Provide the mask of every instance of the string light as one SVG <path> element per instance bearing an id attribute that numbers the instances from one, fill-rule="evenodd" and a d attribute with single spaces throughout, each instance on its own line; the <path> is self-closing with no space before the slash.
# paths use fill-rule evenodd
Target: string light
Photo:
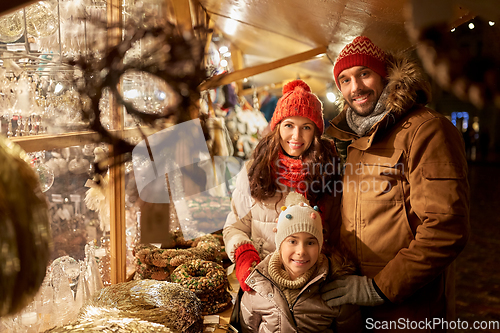
<path id="1" fill-rule="evenodd" d="M 326 96 L 329 101 L 329 102 L 333 103 L 337 100 L 337 96 L 334 91 L 334 87 L 333 82 L 329 82 L 327 85 L 326 90 Z"/>
<path id="2" fill-rule="evenodd" d="M 332 103 L 334 103 L 335 102 L 337 98 L 335 94 L 332 92 L 327 92 L 327 96 L 326 94 L 328 100 Z"/>

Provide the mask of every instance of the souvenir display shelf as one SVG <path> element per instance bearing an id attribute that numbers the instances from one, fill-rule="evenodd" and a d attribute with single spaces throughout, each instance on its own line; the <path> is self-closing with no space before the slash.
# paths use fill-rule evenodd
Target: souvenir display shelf
<path id="1" fill-rule="evenodd" d="M 101 288 L 99 280 L 107 287 L 131 281 L 137 275 L 136 263 L 130 260 L 130 255 L 139 241 L 138 235 L 139 219 L 149 213 L 148 207 L 140 206 L 131 162 L 112 164 L 105 175 L 97 176 L 93 171 L 93 163 L 102 160 L 102 155 L 110 155 L 114 147 L 100 142 L 100 134 L 86 129 L 78 115 L 77 108 L 84 108 L 65 79 L 74 74 L 72 68 L 61 60 L 88 51 L 89 40 L 102 38 L 109 45 L 118 45 L 126 31 L 120 28 L 127 15 L 133 17 L 135 0 L 49 0 L 45 5 L 51 7 L 45 12 L 39 9 L 37 13 L 28 7 L 40 4 L 33 3 L 23 9 L 8 14 L 7 20 L 20 19 L 19 24 L 0 30 L 0 76 L 4 76 L 1 94 L 0 107 L 4 111 L 0 116 L 0 131 L 29 154 L 33 167 L 39 176 L 50 207 L 54 248 L 48 271 L 49 281 L 45 281 L 34 301 L 13 319 L 0 319 L 0 332 L 6 327 L 14 330 L 29 327 L 30 331 L 43 331 L 45 325 L 60 326 L 75 315 L 90 295 Z M 166 210 L 171 230 L 181 230 L 178 221 L 181 217 L 206 226 L 202 233 L 215 231 L 209 220 L 224 220 L 230 207 L 228 199 L 209 193 L 181 203 L 185 210 L 176 210 L 173 201 Z M 155 130 L 144 125 L 138 126 L 112 98 L 100 100 L 101 121 L 111 133 L 134 144 L 143 139 L 143 135 L 153 134 Z M 187 2 L 156 0 L 148 0 L 140 3 L 145 10 L 157 9 L 157 15 L 175 23 L 178 28 L 193 29 L 190 15 L 194 13 L 204 26 L 206 17 L 200 6 L 194 10 Z M 90 4 L 91 10 L 84 11 L 84 15 L 96 14 L 107 23 L 103 33 L 91 35 L 88 21 L 81 26 L 73 19 L 82 13 L 73 2 Z M 144 87 L 145 77 L 120 83 L 121 89 L 135 92 Z M 182 177 L 170 174 L 169 185 L 174 192 L 181 193 L 187 188 Z M 221 313 L 222 323 L 226 324 L 230 311 L 227 306 L 231 297 L 225 296 L 225 311 Z M 38 36 L 31 21 L 38 18 L 38 25 L 48 31 Z M 50 312 L 41 309 L 48 298 L 55 300 Z M 216 187 L 211 191 L 227 193 L 227 187 Z M 200 166 L 198 172 L 211 173 L 211 169 Z M 66 276 L 70 282 L 68 287 L 60 283 Z M 95 186 L 96 180 L 108 185 L 101 188 Z M 87 290 L 80 289 L 84 276 Z M 168 127 L 173 124 L 166 120 L 161 126 Z M 50 24 L 57 24 L 56 31 L 52 31 Z M 203 214 L 203 209 L 210 212 L 208 217 Z M 195 38 L 202 37 L 195 31 Z M 0 19 L 6 23 L 4 14 Z"/>
<path id="2" fill-rule="evenodd" d="M 111 283 L 126 281 L 126 266 L 125 231 L 124 227 L 125 209 L 124 176 L 124 165 L 109 168 L 109 190 L 107 194 L 109 198 L 110 222 L 109 234 L 111 257 L 111 263 L 110 279 Z M 88 145 L 99 146 L 99 135 L 91 131 L 79 131 L 77 124 L 65 130 L 63 126 L 56 134 L 44 134 L 43 129 L 35 135 L 10 135 L 9 139 L 22 147 L 26 152 L 36 154 L 43 151 L 48 152 L 58 151 L 76 146 L 84 147 Z M 25 71 L 28 76 L 36 71 L 35 66 L 42 66 L 42 60 L 45 55 L 41 52 L 32 51 L 34 47 L 30 36 L 24 40 L 24 51 L 21 43 L 3 44 L 3 48 L 7 50 L 21 50 L 3 54 L 12 57 L 14 62 L 21 58 L 31 58 L 35 60 L 20 69 Z M 119 133 L 124 138 L 140 135 L 136 128 L 124 128 L 123 114 L 111 101 L 109 106 L 110 114 L 110 126 L 115 133 Z M 108 22 L 108 27 L 121 22 L 122 8 L 122 3 L 117 0 L 106 1 L 91 1 L 92 4 L 100 6 Z M 43 65 L 45 70 L 50 71 L 51 75 L 71 70 L 64 65 L 61 60 L 60 64 Z M 121 30 L 107 29 L 107 43 L 115 43 L 121 37 Z M 60 21 L 59 10 L 63 10 L 63 4 L 68 6 L 68 1 L 54 1 L 56 11 L 54 12 L 56 23 Z M 51 55 L 59 58 L 61 54 L 61 46 Z M 61 34 L 60 30 L 54 34 L 56 39 L 61 40 Z M 4 68 L 8 60 L 2 57 Z M 3 128 L 3 136 L 8 132 L 8 128 Z M 27 21 L 25 17 L 22 25 L 30 26 L 24 22 L 29 21 L 29 16 Z M 36 127 L 34 122 L 29 128 Z M 83 203 L 83 196 L 78 199 Z M 87 160 L 92 163 L 92 157 Z M 53 252 L 58 252 L 56 247 Z M 23 8 L 19 11 L 23 14 Z M 13 120 L 8 119 L 9 123 Z M 113 147 L 104 147 L 110 149 Z"/>

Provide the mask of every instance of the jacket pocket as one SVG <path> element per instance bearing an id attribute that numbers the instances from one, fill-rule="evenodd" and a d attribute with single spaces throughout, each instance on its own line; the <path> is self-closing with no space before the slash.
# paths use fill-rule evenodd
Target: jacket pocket
<path id="1" fill-rule="evenodd" d="M 468 188 L 465 169 L 453 163 L 427 163 L 422 166 L 422 175 L 424 179 L 425 213 L 446 214 L 465 216 L 468 211 L 467 204 L 468 192 Z"/>
<path id="2" fill-rule="evenodd" d="M 362 161 L 358 166 L 356 172 L 362 176 L 358 185 L 358 190 L 363 201 L 403 201 L 402 192 L 400 188 L 401 181 L 404 176 L 404 164 L 401 162 L 402 150 L 395 149 L 391 150 L 385 149 L 374 149 L 363 154 Z"/>

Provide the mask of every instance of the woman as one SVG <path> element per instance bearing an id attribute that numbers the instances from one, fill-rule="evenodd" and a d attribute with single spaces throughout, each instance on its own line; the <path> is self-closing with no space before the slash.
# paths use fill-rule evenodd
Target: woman
<path id="1" fill-rule="evenodd" d="M 246 163 L 246 168 L 238 175 L 232 201 L 232 209 L 227 218 L 223 231 L 225 246 L 230 259 L 236 264 L 236 276 L 243 290 L 247 291 L 251 290 L 244 282 L 250 271 L 254 267 L 268 254 L 276 250 L 273 230 L 276 218 L 287 194 L 296 191 L 304 195 L 313 206 L 318 205 L 323 218 L 323 226 L 326 231 L 324 247 L 326 255 L 337 238 L 333 236 L 333 232 L 338 230 L 340 219 L 340 194 L 341 186 L 338 170 L 338 158 L 332 141 L 322 137 L 324 126 L 322 104 L 318 97 L 312 93 L 308 85 L 303 80 L 294 80 L 283 87 L 283 95 L 279 100 L 270 124 L 271 132 L 261 139 L 254 152 L 251 160 Z"/>

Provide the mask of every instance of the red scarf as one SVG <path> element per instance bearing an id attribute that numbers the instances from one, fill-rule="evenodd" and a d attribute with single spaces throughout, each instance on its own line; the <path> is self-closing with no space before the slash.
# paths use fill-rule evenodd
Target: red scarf
<path id="1" fill-rule="evenodd" d="M 279 183 L 294 189 L 298 192 L 302 194 L 307 198 L 306 190 L 308 190 L 308 186 L 304 180 L 308 174 L 307 168 L 303 168 L 302 159 L 294 159 L 285 155 L 280 150 L 279 155 L 278 171 L 277 169 L 276 172 L 277 179 Z"/>

